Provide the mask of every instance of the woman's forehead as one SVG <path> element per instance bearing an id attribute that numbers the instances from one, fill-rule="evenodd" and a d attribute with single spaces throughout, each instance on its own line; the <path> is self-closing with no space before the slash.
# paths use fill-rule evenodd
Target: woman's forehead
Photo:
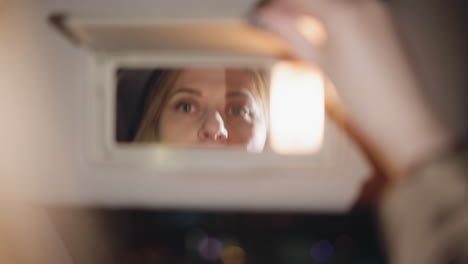
<path id="1" fill-rule="evenodd" d="M 217 67 L 215 68 L 192 68 L 183 70 L 179 76 L 175 84 L 175 88 L 186 87 L 204 89 L 212 87 L 225 88 L 226 90 L 239 89 L 252 89 L 254 85 L 254 80 L 252 72 L 246 69 Z"/>

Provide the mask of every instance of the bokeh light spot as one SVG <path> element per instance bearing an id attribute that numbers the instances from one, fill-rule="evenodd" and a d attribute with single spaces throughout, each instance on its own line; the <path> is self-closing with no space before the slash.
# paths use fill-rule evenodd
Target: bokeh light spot
<path id="1" fill-rule="evenodd" d="M 220 257 L 222 249 L 222 243 L 218 240 L 214 238 L 208 237 L 206 237 L 201 240 L 198 245 L 198 252 L 201 258 L 202 258 L 209 261 L 214 261 L 218 259 Z"/>
<path id="2" fill-rule="evenodd" d="M 327 240 L 322 240 L 315 242 L 311 249 L 311 256 L 315 261 L 320 262 L 325 262 L 329 260 L 333 255 L 333 251 L 334 251 L 333 247 L 329 241 Z"/>
<path id="3" fill-rule="evenodd" d="M 244 264 L 245 262 L 245 252 L 241 247 L 237 246 L 227 246 L 222 250 L 221 257 L 223 264 Z"/>

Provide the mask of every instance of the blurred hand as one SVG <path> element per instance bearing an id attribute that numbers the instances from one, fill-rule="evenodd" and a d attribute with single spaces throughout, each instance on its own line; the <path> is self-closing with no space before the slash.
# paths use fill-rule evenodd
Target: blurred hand
<path id="1" fill-rule="evenodd" d="M 268 3 L 260 8 L 257 13 L 259 24 L 285 42 L 289 47 L 293 55 L 298 59 L 321 67 L 334 84 L 345 106 L 349 122 L 357 133 L 352 134 L 363 147 L 371 150 L 372 157 L 387 174 L 395 178 L 405 175 L 410 168 L 451 144 L 451 135 L 439 122 L 428 106 L 421 92 L 421 84 L 418 79 L 400 40 L 398 33 L 389 11 L 383 2 L 372 0 L 276 0 Z M 324 35 L 315 39 L 308 37 L 298 23 L 306 17 L 315 17 L 321 24 Z M 318 35 L 321 30 L 313 29 Z"/>

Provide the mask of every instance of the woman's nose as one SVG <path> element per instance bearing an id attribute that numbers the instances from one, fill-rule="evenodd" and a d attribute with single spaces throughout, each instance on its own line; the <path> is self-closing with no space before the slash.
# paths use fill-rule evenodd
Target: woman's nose
<path id="1" fill-rule="evenodd" d="M 198 136 L 201 142 L 224 143 L 228 137 L 228 133 L 225 127 L 223 119 L 221 115 L 218 111 L 214 111 L 207 113 L 205 117 L 201 127 L 198 133 Z"/>

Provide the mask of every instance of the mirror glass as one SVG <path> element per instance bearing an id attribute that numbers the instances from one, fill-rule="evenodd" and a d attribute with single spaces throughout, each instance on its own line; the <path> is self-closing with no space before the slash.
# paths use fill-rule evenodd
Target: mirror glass
<path id="1" fill-rule="evenodd" d="M 116 118 L 116 138 L 118 143 L 160 143 L 181 146 L 212 147 L 222 147 L 231 146 L 251 152 L 262 152 L 266 144 L 268 123 L 268 70 L 259 68 L 231 68 L 210 66 L 209 67 L 171 68 L 119 68 L 116 72 L 117 93 Z"/>

